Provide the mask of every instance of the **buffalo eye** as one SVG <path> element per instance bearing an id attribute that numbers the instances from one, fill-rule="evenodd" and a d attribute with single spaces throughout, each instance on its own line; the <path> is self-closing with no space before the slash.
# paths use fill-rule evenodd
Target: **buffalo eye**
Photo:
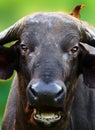
<path id="1" fill-rule="evenodd" d="M 71 51 L 73 54 L 77 52 L 78 50 L 78 46 L 74 46 L 71 50 Z"/>
<path id="2" fill-rule="evenodd" d="M 22 51 L 25 52 L 29 49 L 28 48 L 25 44 L 21 44 L 20 46 Z"/>
<path id="3" fill-rule="evenodd" d="M 27 46 L 29 45 L 23 43 L 21 44 L 20 45 L 21 54 L 24 56 L 31 54 L 35 51 L 35 47 L 33 45 L 31 46 Z"/>

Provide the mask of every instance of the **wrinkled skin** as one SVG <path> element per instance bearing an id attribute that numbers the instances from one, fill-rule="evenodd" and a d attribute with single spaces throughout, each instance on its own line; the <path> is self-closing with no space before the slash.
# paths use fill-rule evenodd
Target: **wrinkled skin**
<path id="1" fill-rule="evenodd" d="M 79 27 L 77 23 L 79 22 L 73 17 L 66 14 L 56 13 L 40 13 L 29 16 L 29 20 L 20 31 L 20 37 L 16 43 L 9 48 L 4 47 L 0 45 L 0 64 L 1 62 L 0 69 L 1 72 L 0 77 L 3 79 L 9 78 L 12 74 L 13 70 L 15 69 L 17 73 L 10 95 L 11 100 L 9 100 L 6 110 L 7 112 L 10 105 L 14 103 L 14 109 L 12 106 L 11 108 L 13 111 L 13 115 L 10 117 L 8 116 L 6 111 L 3 121 L 2 130 L 8 130 L 10 127 L 10 130 L 58 130 L 94 130 L 95 128 L 94 121 L 95 123 L 95 103 L 94 99 L 95 95 L 95 84 L 94 86 L 95 78 L 95 66 L 95 56 L 89 53 L 81 43 L 80 45 L 81 39 Z M 35 109 L 40 112 L 40 114 L 36 113 L 35 115 Z M 15 94 L 13 96 L 12 94 L 15 90 Z M 36 114 L 39 114 L 36 120 Z M 14 124 L 10 124 L 10 118 L 12 123 Z M 32 92 L 30 94 L 30 88 Z M 54 100 L 56 96 L 56 101 Z M 58 116 L 57 118 L 54 116 Z M 5 60 L 8 59 L 8 61 Z M 49 116 L 46 115 L 49 114 Z"/>

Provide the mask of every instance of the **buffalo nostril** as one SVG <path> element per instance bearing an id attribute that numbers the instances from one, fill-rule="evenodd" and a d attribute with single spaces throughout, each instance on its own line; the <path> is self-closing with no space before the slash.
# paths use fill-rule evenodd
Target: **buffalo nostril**
<path id="1" fill-rule="evenodd" d="M 33 87 L 32 86 L 31 84 L 29 87 L 29 93 L 36 101 L 37 97 L 37 94 Z"/>
<path id="2" fill-rule="evenodd" d="M 56 94 L 55 101 L 57 101 L 63 98 L 64 97 L 64 93 L 62 89 L 61 91 L 60 91 Z"/>
<path id="3" fill-rule="evenodd" d="M 57 93 L 56 97 L 60 97 L 58 96 L 63 95 L 64 91 L 63 93 L 63 89 L 62 87 L 58 93 Z"/>
<path id="4" fill-rule="evenodd" d="M 56 101 L 63 101 L 65 96 L 66 95 L 66 91 L 65 87 L 63 87 L 59 86 L 60 89 L 59 90 L 56 94 L 54 101 L 55 100 Z M 62 100 L 62 99 L 63 99 L 63 100 Z"/>

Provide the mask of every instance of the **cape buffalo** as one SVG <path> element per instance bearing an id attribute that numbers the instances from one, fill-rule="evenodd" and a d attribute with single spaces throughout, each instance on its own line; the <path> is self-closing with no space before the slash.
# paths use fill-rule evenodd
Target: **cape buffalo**
<path id="1" fill-rule="evenodd" d="M 95 55 L 89 51 L 90 46 L 95 46 L 95 28 L 84 22 L 78 19 L 80 17 L 79 12 L 81 5 L 76 8 L 69 14 L 61 12 L 42 12 L 29 15 L 23 18 L 13 25 L 4 31 L 0 33 L 0 79 L 7 79 L 11 77 L 15 69 L 16 71 L 16 75 L 13 82 L 10 93 L 3 120 L 2 130 L 95 130 Z M 16 41 L 13 45 L 9 47 L 3 45 L 12 41 Z M 88 49 L 84 46 L 87 44 L 89 45 Z"/>

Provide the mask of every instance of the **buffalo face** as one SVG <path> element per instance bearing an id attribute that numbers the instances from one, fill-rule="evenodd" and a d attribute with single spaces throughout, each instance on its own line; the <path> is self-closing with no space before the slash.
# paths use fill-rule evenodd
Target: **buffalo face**
<path id="1" fill-rule="evenodd" d="M 66 106 L 67 102 L 66 100 L 68 96 L 67 97 L 67 92 L 71 87 L 71 89 L 76 86 L 73 85 L 75 85 L 78 73 L 77 67 L 77 63 L 79 50 L 79 35 L 77 31 L 74 30 L 78 27 L 73 28 L 71 24 L 70 26 L 66 28 L 64 24 L 64 19 L 60 19 L 54 16 L 48 16 L 44 14 L 44 16 L 37 15 L 33 21 L 31 21 L 25 30 L 30 30 L 23 33 L 22 32 L 21 38 L 21 42 L 19 43 L 20 49 L 20 66 L 18 71 L 19 75 L 19 77 L 23 77 L 24 81 L 19 83 L 22 84 L 26 81 L 26 86 L 27 86 L 26 90 L 28 107 L 31 111 L 33 109 L 34 116 L 31 116 L 35 121 L 43 124 L 47 126 L 47 125 L 51 125 L 57 122 L 63 118 L 66 118 L 67 114 L 66 110 L 67 110 Z M 41 17 L 45 17 L 43 21 L 42 21 Z M 71 76 L 73 82 L 70 82 Z M 70 30 L 68 34 L 68 29 Z M 27 78 L 28 82 L 26 80 Z"/>
<path id="2" fill-rule="evenodd" d="M 32 16 L 29 16 L 20 21 L 10 28 L 4 32 L 4 34 L 1 33 L 0 43 L 3 44 L 12 40 L 18 40 L 15 44 L 9 48 L 1 46 L 0 49 L 0 77 L 3 79 L 9 78 L 11 76 L 14 69 L 17 71 L 18 79 L 18 95 L 17 112 L 26 114 L 27 123 L 30 119 L 30 124 L 34 125 L 40 125 L 45 127 L 49 127 L 55 125 L 64 123 L 64 128 L 66 127 L 67 123 L 66 123 L 69 118 L 71 105 L 76 88 L 79 74 L 83 73 L 86 82 L 92 83 L 92 79 L 87 77 L 89 74 L 93 77 L 89 71 L 88 73 L 88 67 L 94 73 L 94 55 L 89 54 L 87 50 L 79 43 L 87 40 L 87 43 L 93 44 L 94 39 L 91 39 L 89 33 L 89 29 L 84 29 L 78 20 L 69 15 L 57 13 L 40 13 Z M 22 108 L 21 106 L 22 103 Z"/>

